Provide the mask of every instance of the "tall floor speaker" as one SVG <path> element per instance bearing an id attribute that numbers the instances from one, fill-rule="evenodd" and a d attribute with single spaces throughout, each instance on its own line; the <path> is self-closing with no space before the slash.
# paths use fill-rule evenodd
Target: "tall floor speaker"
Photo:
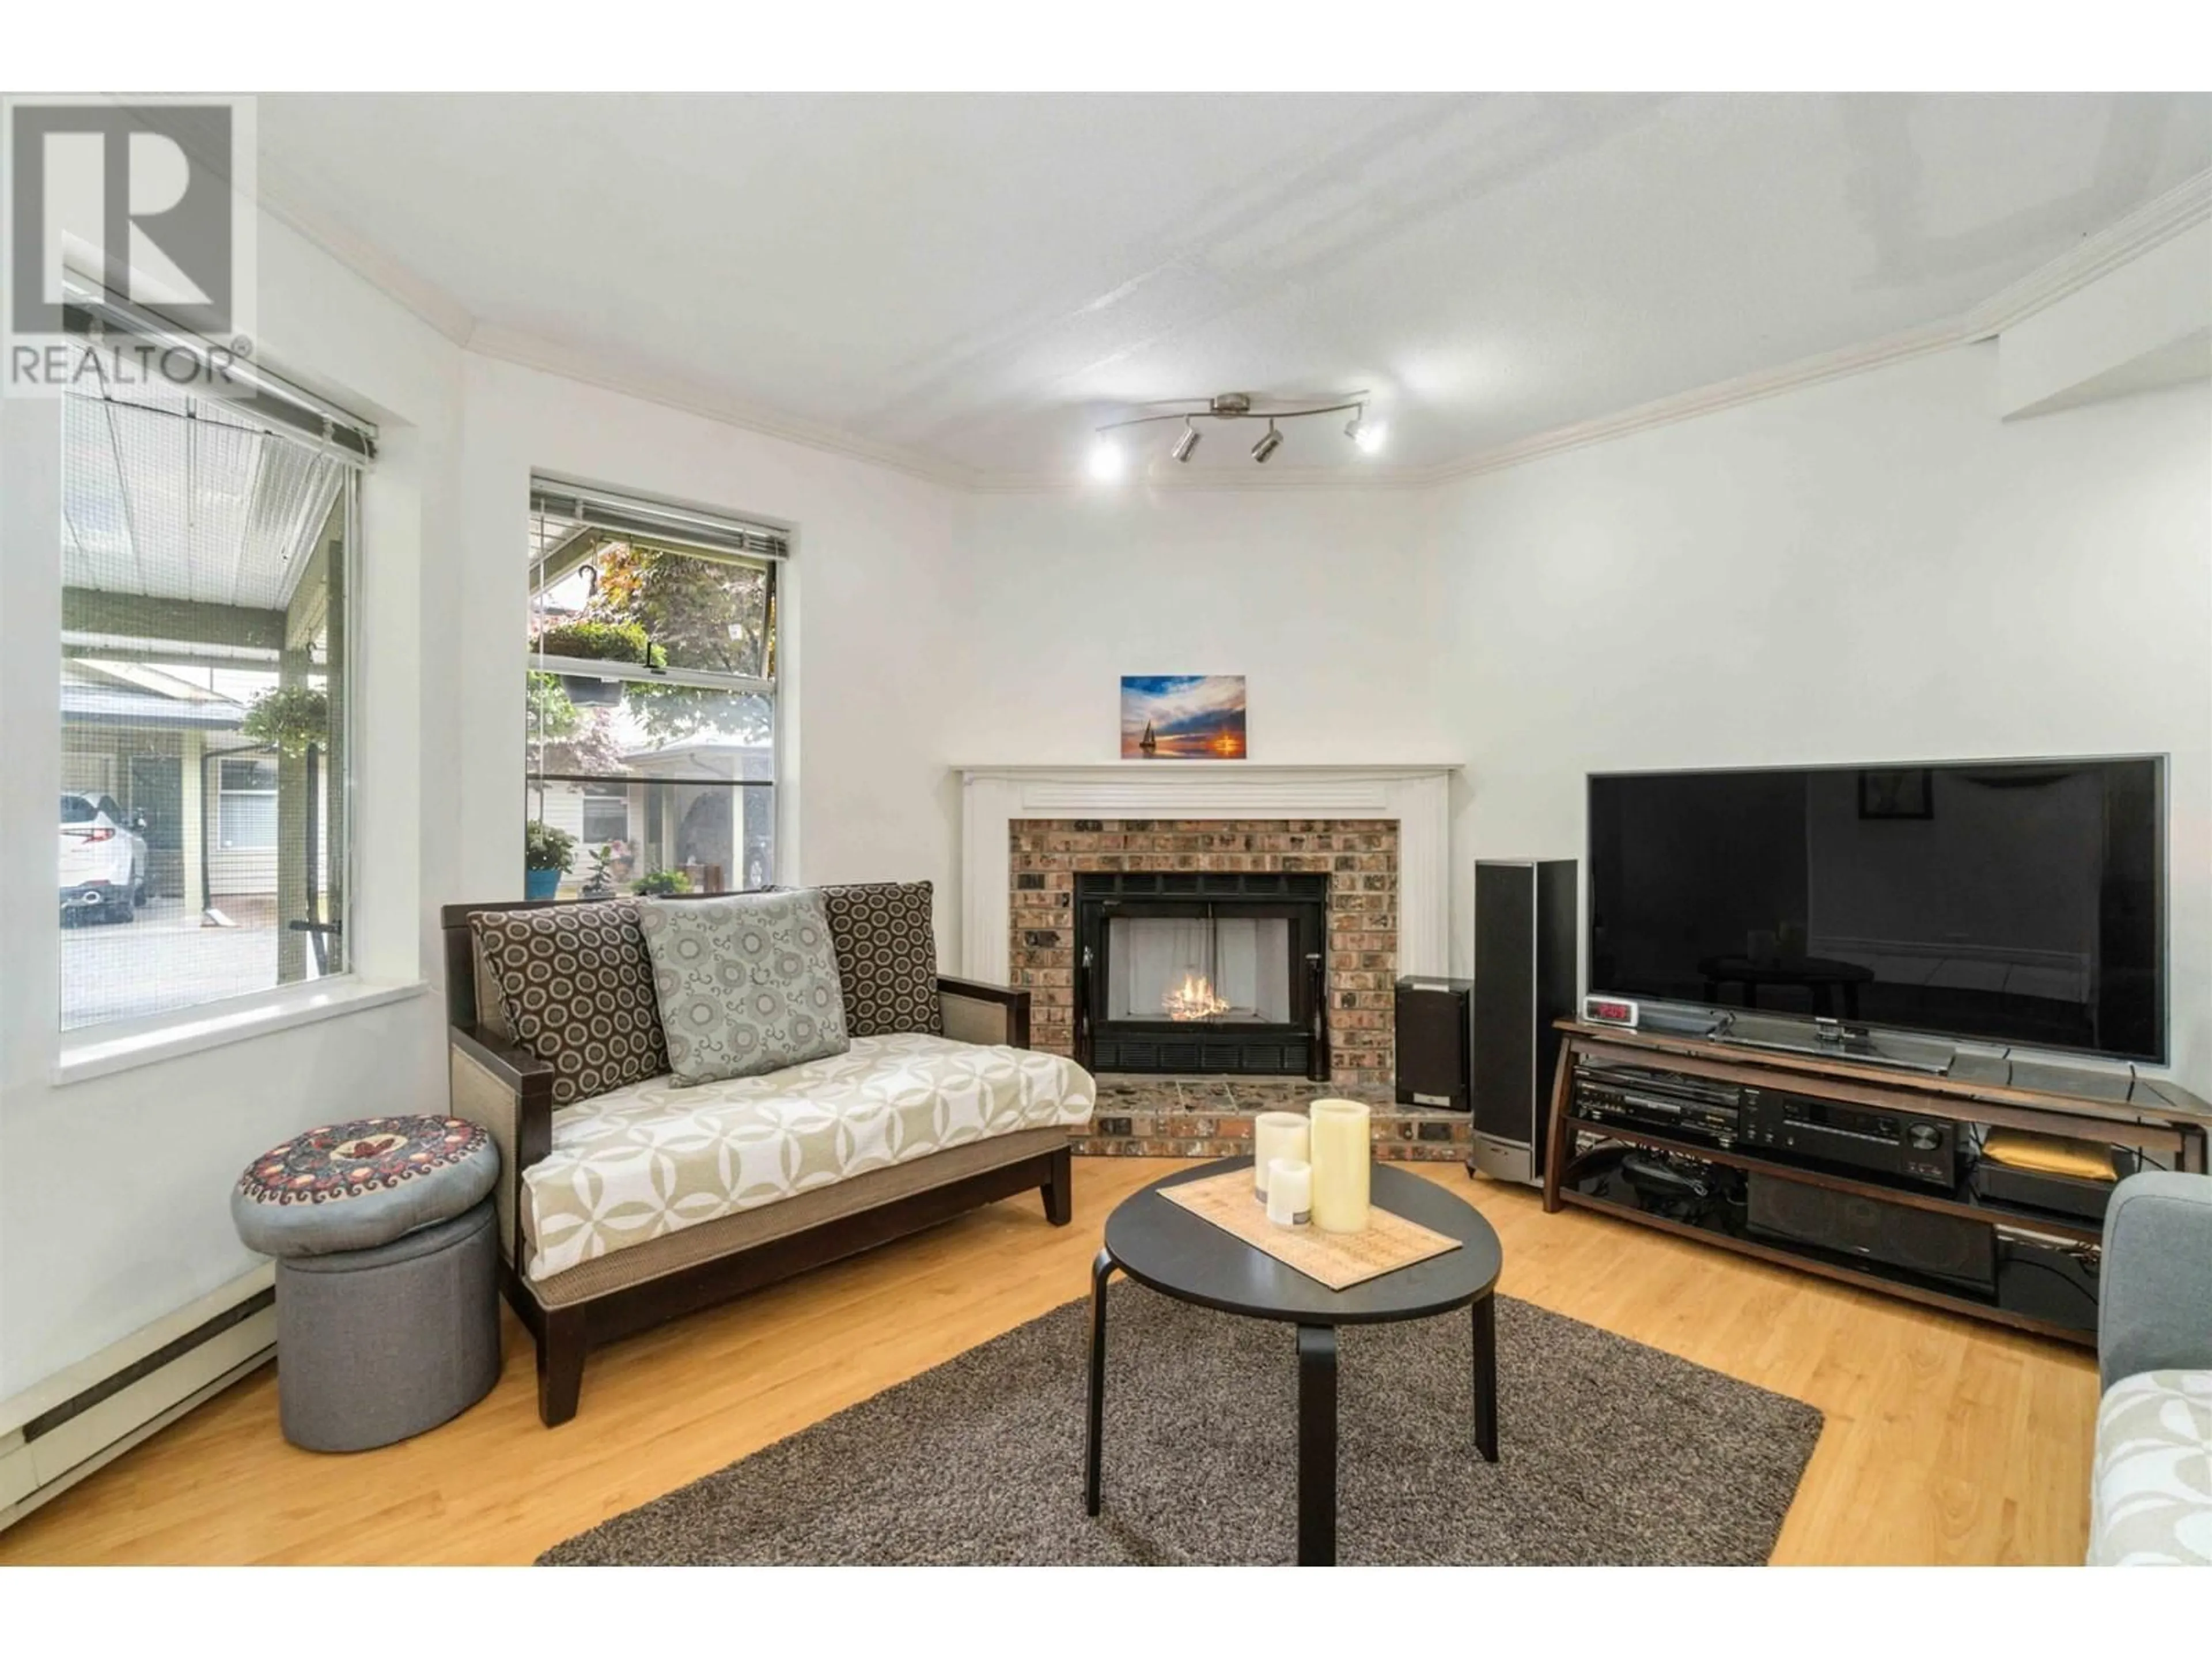
<path id="1" fill-rule="evenodd" d="M 1576 860 L 1478 860 L 1474 882 L 1474 972 L 1472 1019 L 1472 1148 L 1468 1167 L 1500 1179 L 1534 1184 L 1541 1182 L 1553 1073 L 1561 1041 L 1553 1022 L 1573 1012 L 1577 990 L 1577 916 Z"/>

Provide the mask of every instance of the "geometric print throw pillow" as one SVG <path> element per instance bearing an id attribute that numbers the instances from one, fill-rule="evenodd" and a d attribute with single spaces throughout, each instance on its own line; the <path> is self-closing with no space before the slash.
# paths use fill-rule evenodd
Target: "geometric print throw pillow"
<path id="1" fill-rule="evenodd" d="M 757 1075 L 846 1053 L 849 1045 L 835 949 L 819 892 L 800 890 L 645 903 L 641 919 L 674 1086 Z"/>
<path id="2" fill-rule="evenodd" d="M 514 1040 L 554 1069 L 553 1104 L 562 1106 L 664 1074 L 669 1065 L 637 902 L 620 900 L 513 911 L 478 912 L 470 918 L 477 951 L 495 984 Z"/>
<path id="3" fill-rule="evenodd" d="M 923 882 L 838 884 L 820 889 L 836 949 L 844 997 L 847 1028 L 853 1037 L 918 1033 L 936 1036 L 944 1033 L 934 943 L 933 884 Z"/>

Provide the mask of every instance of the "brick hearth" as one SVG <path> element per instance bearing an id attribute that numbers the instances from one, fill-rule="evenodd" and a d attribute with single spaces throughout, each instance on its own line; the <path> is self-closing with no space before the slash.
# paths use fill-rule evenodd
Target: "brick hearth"
<path id="1" fill-rule="evenodd" d="M 1079 872 L 1168 871 L 1326 873 L 1330 878 L 1326 938 L 1328 1011 L 1334 1083 L 1387 1090 L 1395 1080 L 1392 995 L 1399 952 L 1399 823 L 1389 819 L 1262 820 L 1016 819 L 1010 823 L 1010 982 L 1032 992 L 1032 1043 L 1040 1050 L 1073 1053 L 1074 878 Z"/>
<path id="2" fill-rule="evenodd" d="M 1109 1074 L 1099 1078 L 1097 1107 L 1086 1133 L 1072 1140 L 1073 1151 L 1087 1155 L 1218 1158 L 1250 1153 L 1255 1115 L 1269 1109 L 1304 1112 L 1312 1101 L 1327 1094 L 1367 1102 L 1373 1109 L 1372 1139 L 1377 1158 L 1412 1161 L 1465 1161 L 1471 1148 L 1471 1124 L 1467 1113 L 1395 1105 L 1392 1090 L 1356 1084 L 1322 1085 L 1298 1079 L 1215 1076 L 1182 1079 Z"/>

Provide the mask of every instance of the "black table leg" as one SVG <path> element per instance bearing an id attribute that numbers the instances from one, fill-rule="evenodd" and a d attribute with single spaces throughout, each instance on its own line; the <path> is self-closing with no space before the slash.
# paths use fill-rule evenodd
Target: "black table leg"
<path id="1" fill-rule="evenodd" d="M 1334 1565 L 1336 1558 L 1337 1480 L 1337 1336 L 1333 1326 L 1297 1326 L 1298 1388 L 1298 1562 L 1299 1565 Z"/>
<path id="2" fill-rule="evenodd" d="M 1090 1348 L 1085 1498 L 1087 1514 L 1095 1517 L 1100 1513 L 1103 1444 L 1103 1407 L 1105 1381 L 1107 1294 L 1109 1279 L 1116 1266 L 1110 1254 L 1103 1248 L 1094 1261 L 1092 1274 L 1092 1318 Z"/>
<path id="3" fill-rule="evenodd" d="M 1472 1305 L 1473 1348 L 1473 1394 L 1475 1445 L 1484 1460 L 1494 1463 L 1498 1461 L 1498 1432 L 1495 1310 L 1494 1295 L 1486 1294 Z"/>

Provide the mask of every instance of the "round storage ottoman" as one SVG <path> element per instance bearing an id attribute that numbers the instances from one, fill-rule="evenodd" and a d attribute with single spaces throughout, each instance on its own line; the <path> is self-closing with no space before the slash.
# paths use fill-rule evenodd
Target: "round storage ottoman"
<path id="1" fill-rule="evenodd" d="M 311 1131 L 254 1160 L 232 1195 L 233 1215 L 243 1241 L 276 1258 L 280 1420 L 286 1438 L 310 1450 L 356 1450 L 390 1443 L 439 1425 L 480 1399 L 495 1382 L 501 1364 L 497 1286 L 500 1258 L 495 1205 L 489 1196 L 499 1172 L 498 1152 L 483 1129 L 458 1119 L 404 1116 L 360 1120 Z"/>

